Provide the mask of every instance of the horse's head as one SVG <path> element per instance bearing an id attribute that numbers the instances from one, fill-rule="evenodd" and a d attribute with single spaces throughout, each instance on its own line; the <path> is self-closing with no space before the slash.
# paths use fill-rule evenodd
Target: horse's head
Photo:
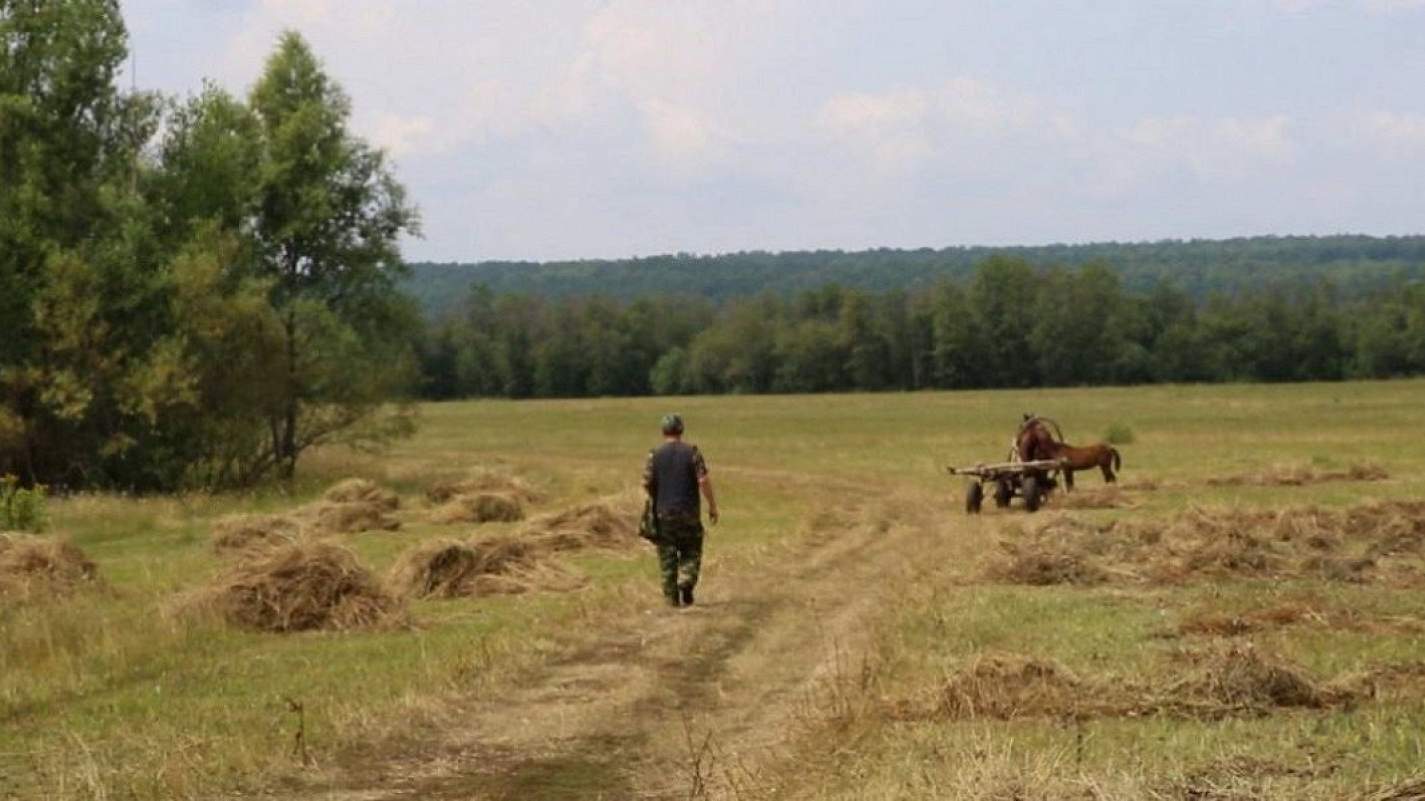
<path id="1" fill-rule="evenodd" d="M 1039 418 L 1027 415 L 1022 423 L 1016 436 L 1016 447 L 1023 461 L 1033 461 L 1054 458 L 1058 445 L 1047 425 Z"/>

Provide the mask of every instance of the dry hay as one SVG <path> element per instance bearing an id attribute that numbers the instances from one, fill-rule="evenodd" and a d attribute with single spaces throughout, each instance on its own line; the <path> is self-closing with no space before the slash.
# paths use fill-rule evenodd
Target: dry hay
<path id="1" fill-rule="evenodd" d="M 311 527 L 317 531 L 325 533 L 354 533 L 371 530 L 395 531 L 400 528 L 400 521 L 388 515 L 385 509 L 377 504 L 358 502 L 331 503 L 319 502 L 308 506 L 301 511 L 311 522 Z"/>
<path id="2" fill-rule="evenodd" d="M 1159 489 L 1162 485 L 1157 480 L 1150 478 L 1137 478 L 1133 479 L 1120 480 L 1116 485 L 1123 490 L 1130 491 L 1153 491 Z"/>
<path id="3" fill-rule="evenodd" d="M 1173 711 L 1213 716 L 1231 712 L 1259 712 L 1277 708 L 1301 707 L 1317 709 L 1342 705 L 1354 699 L 1358 693 L 1351 686 L 1358 677 L 1347 676 L 1326 684 L 1316 681 L 1302 669 L 1285 660 L 1264 655 L 1249 644 L 1231 644 L 1199 651 L 1185 651 L 1178 654 L 1179 660 L 1189 665 L 1189 674 L 1165 688 L 1160 703 Z"/>
<path id="4" fill-rule="evenodd" d="M 641 542 L 637 534 L 640 511 L 630 502 L 624 503 L 622 497 L 608 502 L 596 502 L 577 506 L 532 520 L 523 531 L 521 535 L 535 539 L 541 547 L 556 551 L 577 550 L 587 548 L 603 548 L 614 549 L 632 546 Z"/>
<path id="5" fill-rule="evenodd" d="M 1115 486 L 1108 486 L 1100 489 L 1084 490 L 1076 492 L 1056 493 L 1051 496 L 1053 507 L 1061 509 L 1109 509 L 1131 507 L 1135 505 L 1123 490 Z"/>
<path id="6" fill-rule="evenodd" d="M 1171 681 L 1161 676 L 1078 676 L 1054 661 L 1013 654 L 987 654 L 978 656 L 919 699 L 891 703 L 888 714 L 899 720 L 943 720 L 1045 718 L 1079 718 L 1162 716 L 1215 719 L 1242 714 L 1264 714 L 1287 708 L 1321 709 L 1342 706 L 1368 694 L 1386 671 L 1350 674 L 1322 683 L 1288 661 L 1259 654 L 1253 647 L 1234 645 L 1206 650 L 1176 652 Z"/>
<path id="7" fill-rule="evenodd" d="M 1188 770 L 1181 776 L 1164 783 L 1151 797 L 1187 801 L 1262 801 L 1281 798 L 1306 799 L 1322 799 L 1321 794 L 1300 792 L 1340 769 L 1332 759 L 1315 759 L 1284 762 L 1240 754 L 1216 759 Z M 1341 796 L 1333 794 L 1325 797 L 1339 801 Z"/>
<path id="8" fill-rule="evenodd" d="M 1425 502 L 1371 502 L 1343 510 L 1303 507 L 1271 511 L 1191 508 L 1168 518 L 1095 523 L 1063 515 L 1052 516 L 1034 526 L 1010 526 L 1000 544 L 1007 557 L 988 566 L 986 576 L 992 580 L 1037 585 L 1059 583 L 1095 584 L 1104 581 L 1184 582 L 1205 577 L 1304 577 L 1355 582 L 1382 580 L 1417 582 L 1425 575 Z"/>
<path id="9" fill-rule="evenodd" d="M 248 553 L 245 558 L 222 574 L 214 585 L 196 593 L 188 602 L 189 609 L 211 610 L 233 625 L 262 631 L 285 632 L 322 629 L 343 630 L 396 623 L 403 619 L 401 604 L 382 588 L 370 571 L 360 565 L 351 550 L 326 542 L 292 544 Z"/>
<path id="10" fill-rule="evenodd" d="M 1092 693 L 1088 685 L 1056 662 L 1031 658 L 1015 654 L 986 654 L 978 657 L 947 679 L 939 689 L 932 715 L 935 719 L 961 719 L 990 718 L 1006 720 L 1027 716 L 1057 716 L 1075 712 Z"/>
<path id="11" fill-rule="evenodd" d="M 65 540 L 13 532 L 0 532 L 0 598 L 25 600 L 42 597 L 56 597 L 70 594 L 81 585 L 95 581 L 97 577 L 97 567 L 78 547 Z"/>
<path id="12" fill-rule="evenodd" d="M 465 523 L 508 522 L 523 520 L 525 515 L 523 506 L 518 496 L 511 494 L 483 492 L 474 495 L 460 494 L 454 496 L 432 512 L 430 518 L 431 522 L 442 524 Z"/>
<path id="13" fill-rule="evenodd" d="M 1425 778 L 1417 777 L 1398 784 L 1385 787 L 1363 798 L 1363 801 L 1425 801 Z"/>
<path id="14" fill-rule="evenodd" d="M 1176 628 L 1180 634 L 1219 636 L 1238 636 L 1263 630 L 1305 623 L 1327 625 L 1343 622 L 1343 616 L 1316 604 L 1301 602 L 1285 602 L 1276 605 L 1234 614 L 1215 609 L 1201 609 L 1188 613 Z"/>
<path id="15" fill-rule="evenodd" d="M 393 531 L 400 528 L 400 521 L 389 514 L 400 506 L 397 495 L 367 479 L 351 478 L 339 482 L 328 489 L 321 499 L 298 510 L 296 514 L 314 531 L 322 533 L 353 533 L 371 530 Z"/>
<path id="16" fill-rule="evenodd" d="M 986 572 L 987 577 L 1004 583 L 1038 586 L 1061 584 L 1089 585 L 1102 583 L 1108 580 L 1108 574 L 1086 555 L 1060 543 L 1045 541 L 1029 544 L 1001 541 L 999 545 L 1007 555 L 1007 559 L 992 563 Z"/>
<path id="17" fill-rule="evenodd" d="M 581 580 L 545 558 L 536 544 L 513 536 L 465 542 L 444 538 L 424 542 L 405 551 L 390 570 L 387 581 L 393 592 L 404 597 L 433 597 L 446 598 L 500 594 L 515 594 L 538 589 L 561 591 L 571 590 L 583 585 Z"/>
<path id="18" fill-rule="evenodd" d="M 382 488 L 370 480 L 358 478 L 350 478 L 339 482 L 326 490 L 322 499 L 331 504 L 359 503 L 379 508 L 386 511 L 393 511 L 399 507 L 399 497 L 393 492 Z"/>
<path id="19" fill-rule="evenodd" d="M 433 504 L 444 504 L 460 496 L 495 494 L 511 497 L 521 504 L 534 504 L 542 500 L 541 494 L 535 490 L 525 481 L 519 478 L 498 472 L 480 471 L 465 479 L 439 482 L 427 489 L 425 498 Z"/>
<path id="20" fill-rule="evenodd" d="M 256 548 L 267 548 L 290 544 L 301 535 L 301 524 L 294 518 L 282 515 L 232 515 L 216 521 L 212 530 L 212 548 L 219 553 L 231 553 Z"/>
<path id="21" fill-rule="evenodd" d="M 1378 481 L 1388 479 L 1390 474 L 1376 463 L 1352 463 L 1347 469 L 1340 471 L 1321 471 L 1309 466 L 1293 464 L 1281 464 L 1273 465 L 1257 473 L 1241 474 L 1207 479 L 1206 484 L 1210 486 L 1301 486 L 1320 483 L 1343 481 Z"/>

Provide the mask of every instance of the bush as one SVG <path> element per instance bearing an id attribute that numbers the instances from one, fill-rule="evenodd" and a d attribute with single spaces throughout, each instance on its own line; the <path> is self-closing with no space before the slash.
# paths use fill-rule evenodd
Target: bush
<path id="1" fill-rule="evenodd" d="M 0 476 L 0 530 L 8 530 L 38 532 L 43 531 L 48 522 L 45 491 L 43 485 L 37 485 L 32 489 L 20 488 L 18 478 L 12 475 Z"/>
<path id="2" fill-rule="evenodd" d="M 1119 422 L 1114 422 L 1109 426 L 1104 435 L 1104 440 L 1113 445 L 1129 444 L 1133 443 L 1135 439 L 1134 431 L 1126 424 Z"/>

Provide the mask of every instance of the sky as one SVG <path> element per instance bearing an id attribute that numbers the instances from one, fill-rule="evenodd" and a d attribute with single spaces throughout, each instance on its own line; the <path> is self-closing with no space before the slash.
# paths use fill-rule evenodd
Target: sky
<path id="1" fill-rule="evenodd" d="M 678 252 L 1029 244 L 1330 233 L 1417 234 L 1425 226 L 1425 0 L 762 0 L 121 0 L 134 58 L 124 83 L 186 96 L 209 79 L 240 95 L 249 91 L 283 29 L 301 32 L 352 101 L 352 130 L 389 153 L 397 176 L 422 214 L 422 235 L 402 243 L 410 260 L 615 258 Z"/>

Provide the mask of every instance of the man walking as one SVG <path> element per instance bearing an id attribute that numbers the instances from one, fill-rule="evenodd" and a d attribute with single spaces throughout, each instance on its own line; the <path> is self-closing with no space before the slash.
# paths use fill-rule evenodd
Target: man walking
<path id="1" fill-rule="evenodd" d="M 704 531 L 701 521 L 700 494 L 707 499 L 709 520 L 715 526 L 719 521 L 719 512 L 705 461 L 697 447 L 682 441 L 684 423 L 680 415 L 670 414 L 662 418 L 661 426 L 664 442 L 650 452 L 644 469 L 643 485 L 653 503 L 658 522 L 659 537 L 657 548 L 665 598 L 671 606 L 691 606 L 694 601 L 694 591 L 699 575 Z"/>

